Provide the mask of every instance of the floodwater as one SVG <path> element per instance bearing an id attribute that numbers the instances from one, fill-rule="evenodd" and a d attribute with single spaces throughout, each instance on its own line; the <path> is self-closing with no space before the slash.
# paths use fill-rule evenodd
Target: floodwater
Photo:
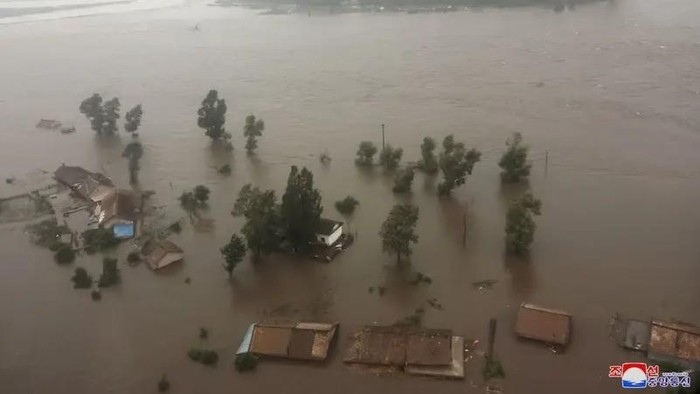
<path id="1" fill-rule="evenodd" d="M 700 45 L 700 3 L 694 0 L 622 1 L 584 6 L 558 14 L 543 8 L 491 9 L 440 14 L 377 14 L 256 16 L 251 10 L 209 7 L 199 2 L 140 2 L 30 14 L 15 12 L 0 21 L 0 179 L 53 169 L 63 162 L 105 172 L 119 184 L 127 185 L 127 165 L 120 152 L 130 137 L 98 139 L 78 112 L 79 101 L 95 92 L 120 98 L 125 109 L 142 102 L 145 112 L 140 138 L 145 145 L 140 186 L 157 191 L 154 200 L 174 219 L 182 216 L 175 197 L 200 182 L 212 188 L 211 232 L 194 231 L 190 225 L 174 239 L 188 252 L 184 265 L 155 274 L 144 266 L 122 266 L 123 283 L 95 303 L 86 292 L 71 289 L 72 268 L 54 265 L 50 253 L 30 245 L 20 223 L 0 228 L 0 393 L 150 393 L 165 372 L 177 393 L 287 393 L 482 392 L 479 362 L 469 361 L 464 383 L 359 374 L 342 365 L 339 354 L 348 332 L 367 323 L 391 323 L 425 305 L 425 326 L 449 328 L 485 343 L 489 317 L 499 318 L 496 350 L 508 374 L 502 385 L 506 393 L 618 393 L 620 383 L 607 378 L 608 365 L 640 357 L 620 350 L 608 338 L 608 321 L 615 312 L 642 318 L 676 318 L 700 325 Z M 290 164 L 310 167 L 330 217 L 338 217 L 332 202 L 351 193 L 362 203 L 348 227 L 359 235 L 356 243 L 329 265 L 271 256 L 255 266 L 246 261 L 237 268 L 233 287 L 226 278 L 217 250 L 242 223 L 229 215 L 237 191 L 247 182 L 282 193 Z M 405 159 L 417 160 L 422 137 L 452 134 L 484 153 L 472 176 L 448 200 L 436 197 L 434 182 L 418 174 L 412 197 L 393 197 L 390 178 L 380 170 L 360 171 L 352 164 L 358 142 L 369 139 L 381 143 L 379 124 L 385 123 L 387 142 L 405 149 Z M 249 322 L 272 316 L 291 316 L 341 322 L 341 340 L 333 358 L 324 366 L 265 362 L 252 374 L 237 374 L 229 360 Z M 496 164 L 507 137 L 518 130 L 530 146 L 534 169 L 528 186 L 544 205 L 531 255 L 526 261 L 506 257 L 502 248 L 506 202 L 526 188 L 500 188 Z M 394 280 L 393 258 L 382 253 L 377 231 L 391 205 L 408 200 L 420 206 L 419 239 L 411 267 L 432 277 L 432 285 L 392 289 L 382 298 L 367 289 Z M 541 345 L 517 340 L 512 333 L 516 308 L 524 300 L 567 310 L 574 315 L 573 343 L 564 355 L 555 355 Z M 212 146 L 196 125 L 196 109 L 209 88 L 217 88 L 230 105 L 227 123 L 237 149 L 231 154 Z M 198 344 L 198 327 L 210 327 L 209 344 L 224 356 L 216 370 L 194 364 L 185 357 L 188 347 Z M 249 112 L 263 118 L 267 125 L 255 158 L 243 154 L 242 124 Z M 69 135 L 34 128 L 40 117 L 74 123 L 79 132 Z M 74 262 L 98 275 L 100 255 Z M 476 290 L 470 283 L 484 279 L 499 280 L 491 290 Z M 231 161 L 234 174 L 223 178 L 214 168 Z M 0 183 L 0 193 L 9 195 L 22 185 Z M 441 312 L 425 304 L 433 296 L 445 307 Z M 334 160 L 326 167 L 317 156 L 326 150 Z M 467 242 L 462 244 L 462 216 L 466 208 Z M 124 260 L 128 247 L 115 252 Z"/>

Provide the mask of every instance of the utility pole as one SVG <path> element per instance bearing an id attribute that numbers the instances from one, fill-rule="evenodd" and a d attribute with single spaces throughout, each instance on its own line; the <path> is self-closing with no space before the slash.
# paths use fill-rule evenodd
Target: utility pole
<path id="1" fill-rule="evenodd" d="M 547 174 L 548 162 L 548 151 L 546 151 L 545 160 L 545 175 Z"/>
<path id="2" fill-rule="evenodd" d="M 382 134 L 382 148 L 384 151 L 385 147 L 385 124 L 381 124 Z"/>
<path id="3" fill-rule="evenodd" d="M 466 241 L 467 225 L 466 208 L 463 214 L 463 249 L 466 245 Z"/>

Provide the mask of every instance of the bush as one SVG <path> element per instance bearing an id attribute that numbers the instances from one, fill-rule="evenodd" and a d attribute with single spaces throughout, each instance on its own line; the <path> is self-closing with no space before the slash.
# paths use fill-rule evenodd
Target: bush
<path id="1" fill-rule="evenodd" d="M 204 350 L 202 353 L 201 363 L 208 366 L 215 365 L 218 361 L 219 356 L 217 352 L 212 350 Z"/>
<path id="2" fill-rule="evenodd" d="M 178 234 L 182 231 L 182 227 L 180 223 L 180 221 L 176 221 L 168 227 L 169 230 L 173 232 Z"/>
<path id="3" fill-rule="evenodd" d="M 257 366 L 259 358 L 249 353 L 245 353 L 243 354 L 236 355 L 235 360 L 235 366 L 237 371 L 241 372 L 255 370 Z"/>
<path id="4" fill-rule="evenodd" d="M 196 348 L 192 348 L 188 351 L 187 356 L 193 361 L 200 361 L 202 358 L 202 350 Z"/>
<path id="5" fill-rule="evenodd" d="M 166 375 L 163 375 L 161 379 L 158 383 L 157 388 L 158 388 L 158 392 L 165 392 L 169 391 L 170 385 L 169 381 L 167 379 Z"/>
<path id="6" fill-rule="evenodd" d="M 61 244 L 61 245 L 58 249 L 54 255 L 54 260 L 59 264 L 67 264 L 72 263 L 75 259 L 76 255 L 74 250 L 72 249 L 70 245 L 65 244 Z"/>
<path id="7" fill-rule="evenodd" d="M 114 247 L 119 244 L 120 240 L 116 238 L 110 230 L 102 228 L 87 230 L 82 233 L 85 245 L 85 249 L 87 253 L 93 253 Z"/>
<path id="8" fill-rule="evenodd" d="M 209 333 L 207 328 L 203 327 L 201 327 L 199 331 L 199 335 L 200 339 L 207 339 Z"/>
<path id="9" fill-rule="evenodd" d="M 83 267 L 79 267 L 75 269 L 73 277 L 71 279 L 74 285 L 74 289 L 84 289 L 92 287 L 92 278 Z"/>
<path id="10" fill-rule="evenodd" d="M 218 173 L 224 175 L 230 175 L 232 170 L 230 165 L 229 164 L 225 164 L 225 165 L 221 167 L 218 169 Z"/>
<path id="11" fill-rule="evenodd" d="M 358 200 L 351 196 L 348 196 L 343 199 L 335 202 L 335 207 L 341 214 L 348 215 L 352 214 L 356 208 L 359 204 Z"/>
<path id="12" fill-rule="evenodd" d="M 139 253 L 133 251 L 129 253 L 127 257 L 127 262 L 131 264 L 134 264 L 140 261 L 141 259 Z"/>
<path id="13" fill-rule="evenodd" d="M 119 270 L 117 266 L 117 259 L 111 258 L 103 258 L 103 271 L 98 281 L 98 287 L 109 287 L 116 284 L 120 283 L 121 279 Z"/>
<path id="14" fill-rule="evenodd" d="M 101 297 L 101 292 L 97 289 L 96 289 L 91 292 L 91 296 L 92 300 L 97 301 L 101 300 L 102 296 Z"/>
<path id="15" fill-rule="evenodd" d="M 218 361 L 219 357 L 217 352 L 213 350 L 195 348 L 191 348 L 188 352 L 187 355 L 192 361 L 199 362 L 205 365 L 210 366 L 215 365 Z"/>
<path id="16" fill-rule="evenodd" d="M 487 357 L 483 371 L 483 376 L 484 380 L 489 380 L 495 378 L 501 378 L 505 377 L 505 373 L 502 365 L 498 359 L 492 358 Z"/>

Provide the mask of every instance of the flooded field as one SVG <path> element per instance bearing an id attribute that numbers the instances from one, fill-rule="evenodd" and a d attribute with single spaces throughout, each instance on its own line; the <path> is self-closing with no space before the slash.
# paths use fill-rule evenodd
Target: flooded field
<path id="1" fill-rule="evenodd" d="M 26 175 L 54 169 L 64 163 L 103 172 L 120 185 L 128 185 L 127 162 L 121 155 L 129 135 L 98 139 L 78 110 L 79 102 L 95 92 L 121 98 L 123 111 L 141 102 L 145 113 L 139 139 L 145 144 L 139 185 L 156 193 L 152 199 L 173 220 L 186 216 L 176 201 L 182 191 L 203 183 L 211 189 L 210 231 L 195 231 L 189 223 L 174 240 L 187 252 L 184 264 L 159 272 L 124 264 L 128 246 L 118 249 L 124 282 L 93 303 L 86 291 L 73 290 L 69 279 L 76 265 L 98 274 L 102 255 L 80 256 L 72 267 L 55 265 L 49 252 L 31 245 L 21 222 L 0 226 L 0 393 L 151 393 L 164 372 L 177 393 L 279 392 L 288 393 L 481 392 L 481 362 L 467 362 L 467 380 L 458 382 L 359 374 L 342 366 L 340 354 L 348 332 L 369 323 L 392 324 L 423 305 L 425 326 L 447 328 L 485 343 L 489 318 L 499 318 L 496 350 L 506 370 L 504 393 L 571 393 L 618 392 L 620 383 L 607 377 L 608 365 L 641 357 L 621 350 L 608 338 L 608 322 L 615 312 L 642 318 L 676 318 L 700 325 L 700 23 L 700 4 L 693 0 L 645 2 L 619 0 L 556 14 L 542 8 L 492 9 L 445 14 L 257 15 L 251 10 L 209 7 L 197 1 L 158 9 L 23 23 L 21 18 L 0 26 L 0 179 L 17 178 L 12 184 L 0 181 L 0 198 L 31 191 Z M 230 215 L 236 193 L 247 182 L 282 193 L 291 164 L 309 167 L 322 194 L 326 215 L 340 219 L 332 203 L 350 193 L 361 202 L 348 228 L 357 235 L 354 244 L 328 265 L 273 255 L 254 265 L 247 261 L 237 267 L 233 286 L 222 269 L 219 249 L 243 223 Z M 447 199 L 436 196 L 436 180 L 418 174 L 410 197 L 394 197 L 391 177 L 379 169 L 361 171 L 352 163 L 360 140 L 381 142 L 380 123 L 386 124 L 386 141 L 405 150 L 404 160 L 417 161 L 422 137 L 453 135 L 484 152 L 471 177 Z M 229 361 L 249 323 L 274 315 L 340 322 L 340 341 L 326 366 L 265 362 L 252 374 L 237 374 Z M 409 200 L 421 208 L 411 268 L 432 277 L 432 285 L 393 287 L 382 297 L 367 288 L 391 283 L 396 276 L 393 257 L 382 253 L 378 231 L 392 204 Z M 572 343 L 563 355 L 552 354 L 546 347 L 514 338 L 514 314 L 523 300 L 563 309 L 575 316 Z M 507 202 L 528 188 L 544 203 L 530 258 L 513 259 L 504 253 L 504 222 Z M 210 87 L 218 89 L 229 105 L 227 127 L 236 148 L 232 153 L 213 145 L 196 126 L 196 109 Z M 517 130 L 531 147 L 533 170 L 528 187 L 501 187 L 497 163 L 507 137 Z M 224 357 L 215 370 L 190 362 L 185 355 L 203 325 L 211 329 L 208 343 Z M 245 156 L 242 126 L 249 112 L 265 120 L 266 126 L 256 157 Z M 42 117 L 76 125 L 77 133 L 67 134 L 34 128 Z M 492 289 L 478 290 L 471 282 L 496 279 Z M 215 169 L 230 161 L 232 176 L 221 176 Z M 463 213 L 467 214 L 467 243 L 462 245 Z M 322 151 L 333 159 L 327 166 L 318 161 Z M 438 311 L 426 302 L 435 297 L 444 308 Z"/>

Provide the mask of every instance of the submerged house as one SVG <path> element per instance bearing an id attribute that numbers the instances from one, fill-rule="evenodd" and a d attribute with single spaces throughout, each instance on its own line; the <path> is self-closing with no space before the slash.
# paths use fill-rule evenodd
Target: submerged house
<path id="1" fill-rule="evenodd" d="M 67 166 L 64 164 L 54 171 L 54 179 L 76 193 L 81 197 L 89 202 L 98 203 L 116 190 L 116 188 L 111 180 L 102 174 L 88 171 L 81 167 L 75 166 Z"/>
<path id="2" fill-rule="evenodd" d="M 255 323 L 250 325 L 236 354 L 250 353 L 261 356 L 312 361 L 324 361 L 328 356 L 330 347 L 337 331 L 338 323 L 297 322 L 299 323 L 282 323 L 278 324 L 266 323 Z"/>
<path id="3" fill-rule="evenodd" d="M 316 233 L 317 241 L 326 245 L 330 246 L 337 242 L 343 233 L 343 222 L 337 221 L 330 219 L 325 218 L 321 218 L 319 223 L 318 228 Z"/>
<path id="4" fill-rule="evenodd" d="M 115 189 L 109 194 L 96 206 L 94 214 L 97 219 L 100 226 L 112 229 L 115 237 L 123 239 L 133 237 L 137 234 L 138 226 L 138 220 L 142 207 L 142 197 L 140 193 L 127 190 Z"/>
<path id="5" fill-rule="evenodd" d="M 151 239 L 142 246 L 141 253 L 147 263 L 152 269 L 157 270 L 171 264 L 179 262 L 184 259 L 184 251 L 174 243 L 168 240 L 161 240 Z"/>
<path id="6" fill-rule="evenodd" d="M 572 321 L 572 316 L 566 312 L 561 310 L 546 308 L 536 305 L 523 303 L 520 307 L 517 318 L 515 330 L 518 336 L 529 339 L 540 341 L 549 344 L 563 346 L 568 345 L 570 341 Z"/>
<path id="7" fill-rule="evenodd" d="M 694 369 L 700 369 L 700 328 L 692 325 L 681 323 L 652 320 L 650 327 L 650 332 L 649 343 L 647 349 L 647 357 L 653 360 L 665 362 L 673 362 Z"/>
<path id="8" fill-rule="evenodd" d="M 464 379 L 464 337 L 453 335 L 451 330 L 443 329 L 429 329 L 417 327 L 395 326 L 367 326 L 350 335 L 343 359 L 345 363 L 361 366 L 386 369 L 388 371 L 403 371 L 412 375 L 430 376 L 447 378 Z"/>

